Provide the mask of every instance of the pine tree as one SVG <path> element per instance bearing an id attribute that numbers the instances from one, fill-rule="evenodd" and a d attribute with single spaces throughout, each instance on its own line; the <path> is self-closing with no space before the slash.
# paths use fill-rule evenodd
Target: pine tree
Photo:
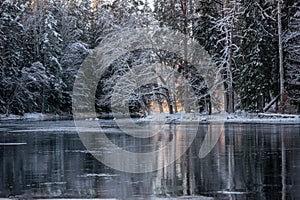
<path id="1" fill-rule="evenodd" d="M 218 52 L 220 51 L 221 46 L 217 44 L 217 40 L 218 41 L 220 37 L 217 30 L 214 28 L 214 24 L 215 26 L 217 20 L 220 19 L 220 8 L 221 4 L 217 1 L 205 0 L 201 0 L 199 6 L 196 10 L 196 15 L 197 13 L 198 17 L 195 21 L 194 32 L 194 36 L 210 55 L 214 55 Z"/>
<path id="2" fill-rule="evenodd" d="M 284 11 L 283 9 L 285 15 L 284 18 L 285 29 L 283 37 L 284 50 L 284 54 L 285 78 L 285 86 L 287 91 L 289 95 L 289 99 L 290 103 L 297 106 L 297 110 L 296 112 L 300 113 L 300 59 L 299 61 L 300 55 L 300 2 L 288 1 L 285 6 Z"/>
<path id="3" fill-rule="evenodd" d="M 16 91 L 17 85 L 19 83 L 18 79 L 21 75 L 21 69 L 24 64 L 23 49 L 23 45 L 24 29 L 20 21 L 20 17 L 23 11 L 18 4 L 10 1 L 2 1 L 0 8 L 0 62 L 0 112 L 8 114 L 15 112 L 19 113 L 23 111 L 18 105 L 23 97 L 19 96 Z"/>
<path id="4" fill-rule="evenodd" d="M 40 91 L 49 89 L 50 87 L 50 83 L 49 85 L 50 80 L 45 68 L 42 63 L 38 62 L 34 62 L 30 67 L 23 67 L 17 88 L 16 89 L 19 94 L 14 98 L 18 99 L 19 97 L 23 97 L 22 98 L 19 103 L 23 111 L 31 113 L 32 112 L 42 111 L 41 104 L 42 106 L 43 100 L 44 102 L 43 96 L 40 95 Z"/>
<path id="5" fill-rule="evenodd" d="M 87 45 L 79 41 L 69 44 L 69 45 L 65 50 L 63 55 L 61 59 L 61 66 L 63 70 L 63 82 L 64 84 L 62 98 L 63 98 L 62 107 L 62 111 L 67 112 L 71 112 L 72 100 L 72 94 L 73 86 L 77 72 L 86 57 L 89 53 L 89 49 L 87 49 Z"/>
<path id="6" fill-rule="evenodd" d="M 240 54 L 242 55 L 238 60 L 239 67 L 236 72 L 237 74 L 237 89 L 238 89 L 241 101 L 241 108 L 250 111 L 262 111 L 265 102 L 268 102 L 278 94 L 277 89 L 278 78 L 277 64 L 277 39 L 275 39 L 277 34 L 276 23 L 276 18 L 272 16 L 272 12 L 274 9 L 272 4 L 263 4 L 253 0 L 254 1 L 241 1 L 243 7 L 241 20 L 242 20 L 241 34 L 242 38 L 240 45 Z"/>
<path id="7" fill-rule="evenodd" d="M 42 105 L 42 112 L 54 112 L 56 113 L 60 111 L 62 104 L 62 93 L 64 85 L 62 78 L 63 74 L 61 65 L 60 60 L 62 53 L 62 40 L 60 32 L 60 25 L 61 21 L 60 15 L 59 8 L 55 1 L 49 1 L 47 7 L 44 17 L 43 21 L 44 25 L 43 30 L 43 36 L 41 46 L 42 51 L 41 52 L 43 56 L 43 63 L 45 67 L 49 77 L 49 90 L 46 90 L 46 88 L 43 88 L 44 101 Z"/>

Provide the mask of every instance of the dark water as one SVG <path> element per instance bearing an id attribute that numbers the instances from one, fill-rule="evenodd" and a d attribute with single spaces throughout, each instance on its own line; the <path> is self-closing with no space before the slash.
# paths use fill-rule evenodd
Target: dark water
<path id="1" fill-rule="evenodd" d="M 61 121 L 31 122 L 19 121 L 21 122 L 1 122 L 0 131 L 0 197 L 35 198 L 103 198 L 132 199 L 155 199 L 159 197 L 173 197 L 185 195 L 199 195 L 215 197 L 217 199 L 268 199 L 272 200 L 279 199 L 290 199 L 295 200 L 300 199 L 300 125 L 284 124 L 240 124 L 236 123 L 216 124 L 202 124 L 198 127 L 188 127 L 197 131 L 197 135 L 190 148 L 175 162 L 166 168 L 147 173 L 127 173 L 118 171 L 105 166 L 91 155 L 82 143 L 75 129 L 73 121 Z M 111 121 L 99 121 L 107 130 L 108 137 L 122 148 L 135 151 L 151 151 L 149 147 L 158 146 L 171 141 L 179 141 L 181 137 L 182 125 L 167 125 L 170 131 L 153 138 L 139 142 L 127 135 L 118 132 Z M 201 159 L 198 157 L 200 147 L 205 139 L 205 133 L 213 130 L 219 130 L 217 143 L 212 150 L 206 157 Z M 160 167 L 168 155 L 162 153 L 157 161 L 156 165 Z M 182 147 L 176 144 L 173 151 L 181 151 Z"/>

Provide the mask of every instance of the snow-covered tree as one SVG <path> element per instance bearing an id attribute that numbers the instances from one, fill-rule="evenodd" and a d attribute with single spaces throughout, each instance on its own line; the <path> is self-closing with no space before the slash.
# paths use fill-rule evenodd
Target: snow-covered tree
<path id="1" fill-rule="evenodd" d="M 87 50 L 87 45 L 81 42 L 75 42 L 70 44 L 69 44 L 67 48 L 66 47 L 65 52 L 61 59 L 61 66 L 63 70 L 63 81 L 64 85 L 63 92 L 63 105 L 65 109 L 63 110 L 70 112 L 71 108 L 71 102 L 73 86 L 76 74 L 77 74 L 78 70 L 89 52 L 88 48 Z"/>
<path id="2" fill-rule="evenodd" d="M 62 24 L 62 9 L 64 9 L 60 7 L 60 1 L 48 1 L 34 0 L 29 8 L 28 8 L 26 17 L 24 17 L 24 27 L 26 31 L 26 40 L 31 50 L 32 59 L 28 59 L 34 62 L 38 62 L 42 63 L 46 70 L 48 76 L 50 77 L 49 82 L 49 87 L 41 88 L 40 93 L 43 99 L 41 105 L 41 112 L 59 112 L 62 101 L 62 93 L 64 84 L 62 80 L 62 70 L 60 60 L 62 53 L 63 45 L 63 41 L 62 37 L 60 33 Z"/>
<path id="3" fill-rule="evenodd" d="M 62 78 L 63 73 L 62 68 L 60 63 L 60 59 L 62 54 L 62 40 L 60 32 L 60 9 L 55 1 L 49 1 L 46 12 L 44 15 L 44 22 L 42 44 L 41 46 L 42 50 L 41 52 L 43 56 L 43 63 L 46 68 L 48 74 L 50 78 L 49 83 L 49 90 L 43 89 L 44 96 L 46 105 L 43 105 L 42 111 L 51 112 L 60 112 L 61 107 L 63 102 L 62 94 L 64 85 Z"/>
<path id="4" fill-rule="evenodd" d="M 219 52 L 221 47 L 217 42 L 218 41 L 220 36 L 218 33 L 217 29 L 214 28 L 215 25 L 217 20 L 221 18 L 220 8 L 222 4 L 218 1 L 206 0 L 201 0 L 200 3 L 199 8 L 196 9 L 195 17 L 195 23 L 193 33 L 194 31 L 194 36 L 210 55 L 215 55 L 216 52 Z"/>
<path id="5" fill-rule="evenodd" d="M 20 22 L 20 16 L 18 16 L 22 14 L 22 9 L 18 5 L 13 3 L 10 1 L 2 1 L 0 11 L 0 44 L 1 58 L 0 56 L 1 62 L 0 66 L 8 68 L 13 67 L 17 67 L 23 64 L 23 54 L 22 50 L 23 44 L 22 40 L 24 35 L 24 30 L 22 25 Z"/>
<path id="6" fill-rule="evenodd" d="M 190 99 L 191 104 L 189 105 L 190 109 L 196 112 L 201 111 L 206 111 L 205 103 L 208 104 L 207 87 L 203 78 L 195 68 L 189 64 L 185 64 L 184 59 L 176 56 L 174 53 L 162 50 L 147 49 L 131 52 L 116 60 L 109 68 L 103 78 L 99 83 L 98 100 L 97 102 L 99 107 L 106 105 L 106 107 L 122 108 L 128 106 L 135 112 L 141 111 L 144 116 L 150 113 L 151 107 L 155 104 L 160 112 L 168 112 L 172 113 L 182 111 L 185 103 L 185 99 Z M 186 97 L 185 89 L 187 81 L 190 92 Z"/>
<path id="7" fill-rule="evenodd" d="M 199 14 L 202 7 L 202 1 L 188 0 L 166 0 L 168 1 L 155 0 L 154 3 L 154 13 L 155 17 L 159 22 L 160 26 L 167 26 L 179 31 L 190 36 L 192 36 L 195 29 L 197 25 L 197 20 L 198 20 L 200 16 Z"/>
<path id="8" fill-rule="evenodd" d="M 276 22 L 276 17 L 272 15 L 274 5 L 267 3 L 263 4 L 256 1 L 242 1 L 240 6 L 242 6 L 240 34 L 241 36 L 239 53 L 242 56 L 238 58 L 238 67 L 236 71 L 237 81 L 236 87 L 239 93 L 240 97 L 241 108 L 250 111 L 262 111 L 265 102 L 269 102 L 278 94 L 274 85 L 276 86 L 278 82 L 277 76 L 278 74 L 277 69 L 277 41 L 276 37 L 277 33 Z"/>
<path id="9" fill-rule="evenodd" d="M 41 106 L 43 103 L 43 99 L 39 92 L 44 88 L 47 88 L 49 83 L 49 78 L 46 73 L 45 67 L 41 63 L 37 62 L 32 64 L 32 66 L 28 67 L 23 67 L 22 70 L 16 71 L 14 76 L 7 76 L 2 79 L 1 84 L 4 89 L 2 96 L 5 102 L 2 108 L 5 112 L 7 114 L 13 113 L 20 114 L 27 112 L 41 111 Z"/>
<path id="10" fill-rule="evenodd" d="M 285 58 L 284 56 L 285 76 L 285 84 L 287 91 L 289 95 L 289 100 L 291 104 L 297 105 L 297 112 L 300 113 L 300 59 L 299 61 L 300 55 L 300 3 L 291 1 L 286 3 L 286 9 L 284 10 L 286 15 L 284 18 L 286 22 L 286 26 L 283 37 L 284 50 Z"/>
<path id="11" fill-rule="evenodd" d="M 116 0 L 112 1 L 98 0 L 82 0 L 78 1 L 58 0 L 2 0 L 0 4 L 0 113 L 49 112 L 71 111 L 71 96 L 75 77 L 82 63 L 93 48 L 97 47 L 101 42 L 116 33 L 137 28 L 148 27 L 157 23 L 183 33 L 187 39 L 194 38 L 203 46 L 217 64 L 218 68 L 215 73 L 220 75 L 223 79 L 225 91 L 225 110 L 233 113 L 235 106 L 250 111 L 261 111 L 267 102 L 271 102 L 280 94 L 280 74 L 284 75 L 284 86 L 286 101 L 289 105 L 295 105 L 299 108 L 300 97 L 299 88 L 299 31 L 300 24 L 299 3 L 294 1 L 280 1 L 228 0 L 224 1 L 212 0 L 166 0 L 154 0 L 154 13 L 150 8 L 148 1 L 130 0 Z M 122 80 L 122 75 L 134 76 L 133 70 L 138 70 L 142 74 L 148 74 L 147 80 L 156 80 L 148 84 L 141 85 L 133 79 L 126 83 L 134 88 L 127 94 L 133 112 L 140 108 L 146 115 L 153 103 L 157 104 L 162 112 L 164 102 L 171 112 L 178 112 L 184 106 L 186 111 L 193 110 L 207 110 L 202 106 L 207 103 L 209 97 L 206 93 L 207 89 L 202 78 L 190 63 L 185 62 L 187 53 L 187 43 L 183 42 L 181 47 L 185 52 L 183 58 L 177 57 L 170 52 L 152 49 L 139 50 L 126 54 L 115 60 L 110 68 L 98 85 L 97 98 L 97 105 L 104 111 L 111 102 L 112 88 L 121 89 L 122 85 L 115 83 Z M 194 90 L 198 97 L 198 105 L 190 106 L 184 97 L 189 90 Z M 281 27 L 283 49 L 279 51 L 280 43 L 278 28 L 278 16 L 282 20 Z M 135 68 L 144 64 L 152 66 L 148 68 Z M 280 72 L 280 65 L 284 73 Z M 84 90 L 81 97 L 84 98 Z"/>
<path id="12" fill-rule="evenodd" d="M 60 10 L 61 10 L 61 26 L 60 31 L 61 37 L 63 41 L 63 52 L 70 44 L 78 42 L 83 42 L 87 43 L 88 41 L 88 35 L 90 15 L 89 7 L 86 8 L 86 6 L 82 5 L 84 1 L 78 2 L 80 1 L 69 1 L 65 0 Z"/>
<path id="13" fill-rule="evenodd" d="M 25 61 L 24 56 L 25 55 L 23 47 L 24 29 L 21 23 L 21 16 L 23 12 L 22 5 L 18 5 L 18 4 L 11 1 L 2 1 L 0 4 L 0 68 L 0 112 L 9 114 L 13 110 L 11 109 L 12 103 L 10 97 L 14 95 L 15 91 L 13 90 L 19 82 L 15 80 L 17 80 L 20 75 L 20 68 L 24 65 Z M 16 113 L 20 110 L 16 109 Z"/>
<path id="14" fill-rule="evenodd" d="M 216 45 L 221 47 L 219 51 L 215 53 L 214 58 L 218 68 L 217 74 L 219 74 L 223 79 L 225 94 L 224 98 L 225 102 L 225 111 L 229 113 L 233 113 L 235 109 L 235 91 L 234 71 L 236 68 L 236 61 L 239 55 L 238 54 L 239 49 L 238 42 L 240 38 L 238 30 L 239 17 L 240 13 L 239 12 L 240 6 L 239 1 L 235 0 L 231 1 L 226 1 L 224 2 L 220 11 L 222 17 L 215 21 L 213 28 L 219 33 L 219 37 L 217 41 L 216 40 Z"/>
<path id="15" fill-rule="evenodd" d="M 29 112 L 39 111 L 42 112 L 44 101 L 43 97 L 40 92 L 49 88 L 50 88 L 49 82 L 51 81 L 48 75 L 47 74 L 46 70 L 42 63 L 38 62 L 34 62 L 30 67 L 24 67 L 21 72 L 20 82 L 17 86 L 17 90 L 20 90 L 21 93 L 15 96 L 15 98 L 24 98 L 25 100 L 26 101 L 22 102 L 24 105 L 24 111 Z"/>

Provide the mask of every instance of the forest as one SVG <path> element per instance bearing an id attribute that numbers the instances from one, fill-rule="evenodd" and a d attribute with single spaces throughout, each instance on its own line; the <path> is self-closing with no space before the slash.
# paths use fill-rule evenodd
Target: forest
<path id="1" fill-rule="evenodd" d="M 87 56 L 109 36 L 127 30 L 152 26 L 153 24 L 175 30 L 198 42 L 208 53 L 216 65 L 216 73 L 220 73 L 224 90 L 224 104 L 223 111 L 230 113 L 238 111 L 257 112 L 270 111 L 282 113 L 300 113 L 300 2 L 292 0 L 170 0 L 71 0 L 0 0 L 0 114 L 20 114 L 37 112 L 59 114 L 72 113 L 72 95 L 74 82 L 78 71 Z M 124 69 L 124 65 L 130 65 L 135 58 L 135 63 L 141 63 L 145 60 L 157 59 L 178 67 L 183 63 L 182 58 L 176 58 L 169 52 L 155 52 L 147 50 L 132 52 L 114 61 L 106 75 L 99 83 L 95 102 L 98 112 L 111 112 L 110 107 L 111 90 L 117 74 Z M 136 98 L 132 109 L 138 111 L 142 106 L 144 114 L 151 103 L 149 91 L 155 91 L 168 101 L 168 91 L 165 86 L 150 85 L 143 87 L 143 98 Z M 175 112 L 179 110 L 173 99 L 173 104 L 168 102 L 169 111 Z M 197 77 L 193 84 L 202 85 L 202 77 Z M 199 93 L 204 94 L 206 90 L 203 86 Z M 184 111 L 189 111 L 182 102 Z M 156 75 L 163 71 L 156 69 Z"/>

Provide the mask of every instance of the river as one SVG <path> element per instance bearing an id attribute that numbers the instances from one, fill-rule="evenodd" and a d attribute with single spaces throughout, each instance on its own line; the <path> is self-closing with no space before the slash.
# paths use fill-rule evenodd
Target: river
<path id="1" fill-rule="evenodd" d="M 300 199 L 300 124 L 252 123 L 202 123 L 198 125 L 169 124 L 164 126 L 164 131 L 149 138 L 135 138 L 120 131 L 112 120 L 100 120 L 99 122 L 108 139 L 118 146 L 127 151 L 138 153 L 157 151 L 156 156 L 146 159 L 151 165 L 153 170 L 143 173 L 125 172 L 121 170 L 104 165 L 96 155 L 77 132 L 73 121 L 12 121 L 0 122 L 0 198 L 12 197 L 29 199 L 34 198 L 102 198 L 125 199 L 153 199 L 194 195 L 199 195 L 221 199 L 248 199 L 293 200 Z M 195 133 L 195 138 L 190 143 L 185 141 L 183 133 L 188 127 L 189 131 Z M 97 145 L 98 152 L 106 152 L 111 151 L 104 145 Z M 170 143 L 171 151 L 160 151 L 160 148 Z M 170 157 L 177 158 L 180 152 L 178 159 L 169 163 Z M 130 163 L 133 165 L 140 165 L 140 161 Z M 203 145 L 205 141 L 209 141 L 207 146 Z M 116 157 L 116 164 L 120 158 Z"/>

